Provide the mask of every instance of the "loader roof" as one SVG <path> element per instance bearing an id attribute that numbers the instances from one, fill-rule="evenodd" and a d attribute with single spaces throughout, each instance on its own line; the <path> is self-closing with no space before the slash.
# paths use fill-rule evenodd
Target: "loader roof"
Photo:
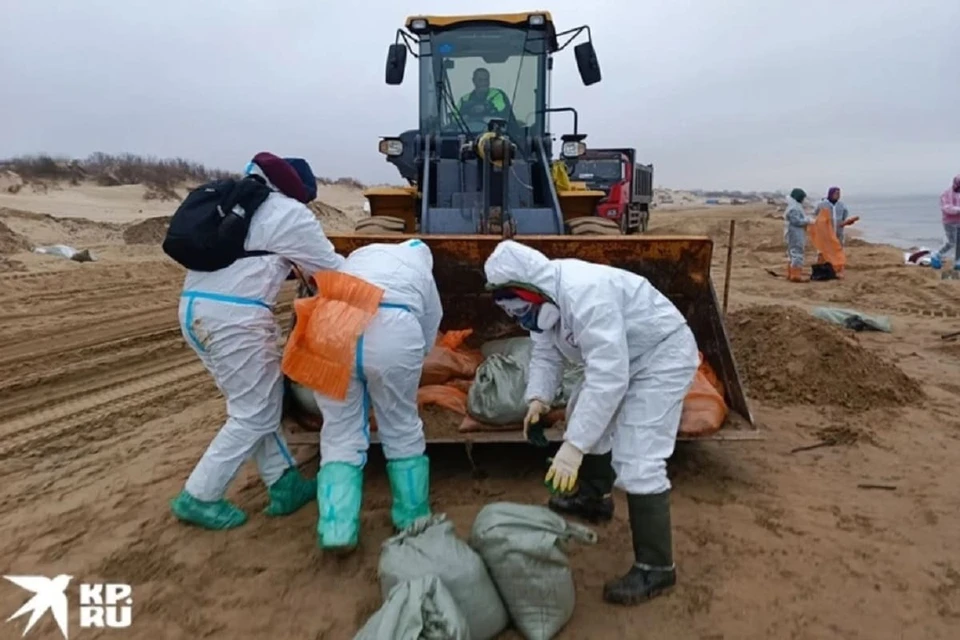
<path id="1" fill-rule="evenodd" d="M 406 29 L 412 29 L 412 25 L 415 20 L 425 20 L 429 26 L 429 29 L 439 31 L 477 23 L 493 23 L 505 26 L 520 27 L 528 24 L 531 16 L 543 15 L 543 23 L 542 28 L 546 31 L 549 42 L 549 50 L 554 51 L 557 47 L 556 33 L 551 13 L 547 11 L 527 11 L 529 12 L 494 14 L 450 15 L 445 16 L 429 15 L 417 15 L 409 16 L 405 22 Z"/>

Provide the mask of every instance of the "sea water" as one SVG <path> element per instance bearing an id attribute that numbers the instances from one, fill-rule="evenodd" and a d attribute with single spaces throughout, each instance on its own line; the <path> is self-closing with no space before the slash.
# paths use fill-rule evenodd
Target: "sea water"
<path id="1" fill-rule="evenodd" d="M 869 242 L 889 244 L 906 250 L 923 247 L 933 250 L 939 249 L 945 241 L 939 202 L 940 194 L 927 194 L 925 195 L 912 195 L 873 197 L 843 197 L 851 216 L 860 216 L 860 220 L 847 230 L 856 230 L 858 236 Z"/>

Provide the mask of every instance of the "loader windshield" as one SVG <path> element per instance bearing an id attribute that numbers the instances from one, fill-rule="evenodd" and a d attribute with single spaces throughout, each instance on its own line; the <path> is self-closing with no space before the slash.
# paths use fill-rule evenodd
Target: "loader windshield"
<path id="1" fill-rule="evenodd" d="M 452 135 L 464 133 L 473 136 L 485 131 L 490 120 L 496 118 L 507 120 L 510 127 L 529 127 L 534 135 L 542 135 L 544 118 L 545 44 L 543 32 L 497 25 L 476 24 L 434 33 L 420 40 L 420 131 Z"/>

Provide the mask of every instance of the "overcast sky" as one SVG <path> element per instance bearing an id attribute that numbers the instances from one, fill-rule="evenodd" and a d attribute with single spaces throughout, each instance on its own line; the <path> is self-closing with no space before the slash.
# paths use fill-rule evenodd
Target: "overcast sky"
<path id="1" fill-rule="evenodd" d="M 320 175 L 353 176 L 369 182 L 400 182 L 398 174 L 376 151 L 378 137 L 416 127 L 416 67 L 410 64 L 403 86 L 387 86 L 383 81 L 385 50 L 408 14 L 551 9 L 558 30 L 590 24 L 604 79 L 600 84 L 581 85 L 571 47 L 557 55 L 554 73 L 553 106 L 576 106 L 588 144 L 634 146 L 642 161 L 654 163 L 656 184 L 678 188 L 804 189 L 816 194 L 837 183 L 849 194 L 941 192 L 960 169 L 960 0 L 556 0 L 535 5 L 498 0 L 358 0 L 332 3 L 319 0 L 0 0 L 0 157 L 37 152 L 83 156 L 96 150 L 185 157 L 238 171 L 257 150 L 307 157 Z"/>

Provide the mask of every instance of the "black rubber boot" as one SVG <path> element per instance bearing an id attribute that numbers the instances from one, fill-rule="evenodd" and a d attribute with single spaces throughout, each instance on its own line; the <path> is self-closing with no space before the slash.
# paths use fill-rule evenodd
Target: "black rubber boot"
<path id="1" fill-rule="evenodd" d="M 670 490 L 651 495 L 628 494 L 629 517 L 634 548 L 635 562 L 627 574 L 604 585 L 603 597 L 605 601 L 615 604 L 632 605 L 651 599 L 675 585 L 676 575 L 672 552 L 672 535 L 670 515 Z"/>
<path id="2" fill-rule="evenodd" d="M 612 453 L 605 454 L 584 454 L 580 470 L 578 488 L 574 493 L 564 495 L 558 494 L 550 497 L 548 504 L 550 509 L 563 515 L 579 517 L 592 523 L 597 523 L 611 520 L 614 512 L 614 503 L 611 495 L 615 478 L 615 474 L 612 467 Z"/>

